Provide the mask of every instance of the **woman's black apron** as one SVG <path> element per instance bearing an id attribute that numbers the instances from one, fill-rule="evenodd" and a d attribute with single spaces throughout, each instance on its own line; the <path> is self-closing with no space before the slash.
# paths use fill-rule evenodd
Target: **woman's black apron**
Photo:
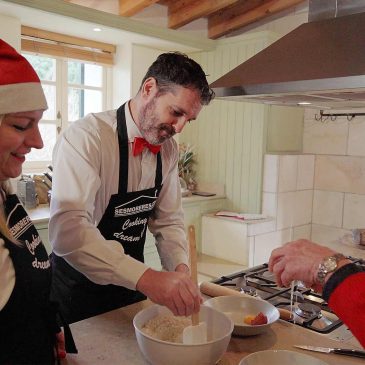
<path id="1" fill-rule="evenodd" d="M 20 242 L 19 246 L 0 234 L 0 236 L 5 242 L 5 246 L 9 251 L 14 268 L 16 277 L 15 285 L 9 300 L 0 312 L 0 364 L 55 364 L 54 348 L 55 342 L 55 333 L 60 330 L 56 321 L 56 309 L 49 299 L 51 284 L 51 270 L 49 258 L 45 248 L 42 243 L 37 231 L 16 195 L 9 195 L 4 203 L 5 211 L 8 221 L 8 226 L 14 238 Z"/>
<path id="2" fill-rule="evenodd" d="M 128 137 L 125 117 L 124 104 L 117 111 L 117 124 L 120 160 L 118 193 L 111 196 L 108 206 L 99 224 L 98 228 L 105 239 L 118 241 L 123 247 L 124 253 L 144 263 L 143 253 L 148 220 L 152 212 L 159 194 L 162 187 L 162 164 L 160 152 L 157 156 L 155 186 L 149 189 L 133 192 L 127 192 L 128 178 Z M 145 296 L 139 292 L 115 285 L 103 285 L 95 284 L 78 271 L 73 268 L 62 258 L 52 253 L 53 272 L 52 297 L 60 303 L 62 313 L 67 323 L 70 323 L 143 300 Z"/>

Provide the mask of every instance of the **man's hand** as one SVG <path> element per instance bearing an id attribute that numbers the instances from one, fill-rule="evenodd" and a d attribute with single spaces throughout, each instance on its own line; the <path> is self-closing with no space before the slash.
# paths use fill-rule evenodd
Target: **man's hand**
<path id="1" fill-rule="evenodd" d="M 272 251 L 269 263 L 269 270 L 275 274 L 276 280 L 279 286 L 289 286 L 293 280 L 301 280 L 308 288 L 312 287 L 316 291 L 320 291 L 321 287 L 316 280 L 319 265 L 325 257 L 334 255 L 336 252 L 329 248 L 304 239 L 301 239 L 296 241 L 290 242 Z M 345 264 L 349 262 L 347 259 L 341 264 Z"/>
<path id="2" fill-rule="evenodd" d="M 179 264 L 175 269 L 176 272 L 186 273 L 186 274 L 190 275 L 190 271 L 188 266 L 184 264 Z"/>
<path id="3" fill-rule="evenodd" d="M 196 284 L 192 282 L 188 273 L 182 272 L 159 272 L 148 268 L 138 281 L 136 288 L 138 290 L 147 296 L 153 302 L 167 307 L 172 311 L 174 315 L 184 316 L 188 316 L 199 311 L 202 300 L 199 289 Z M 186 270 L 182 266 L 178 270 Z M 188 266 L 182 265 L 186 268 Z"/>

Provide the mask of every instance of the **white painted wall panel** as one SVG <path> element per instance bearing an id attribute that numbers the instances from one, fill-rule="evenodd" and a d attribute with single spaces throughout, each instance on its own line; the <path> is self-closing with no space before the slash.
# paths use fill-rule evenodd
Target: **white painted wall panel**
<path id="1" fill-rule="evenodd" d="M 205 182 L 217 182 L 225 185 L 227 200 L 227 209 L 249 212 L 261 212 L 261 189 L 263 157 L 266 147 L 266 133 L 267 111 L 269 107 L 259 104 L 217 100 L 203 109 L 197 120 L 186 127 L 180 137 L 180 141 L 193 145 L 197 154 L 197 180 Z M 216 50 L 209 52 L 200 52 L 190 55 L 200 64 L 208 75 L 208 81 L 212 82 L 268 45 L 274 38 L 267 32 L 261 32 L 256 34 L 232 38 L 219 42 Z"/>

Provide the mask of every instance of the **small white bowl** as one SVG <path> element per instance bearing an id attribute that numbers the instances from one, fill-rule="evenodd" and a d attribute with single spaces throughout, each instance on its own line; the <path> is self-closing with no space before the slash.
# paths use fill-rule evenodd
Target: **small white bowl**
<path id="1" fill-rule="evenodd" d="M 148 335 L 141 330 L 144 324 L 149 320 L 161 314 L 172 314 L 167 308 L 155 304 L 137 313 L 133 320 L 137 341 L 140 349 L 144 356 L 150 364 L 155 365 L 213 365 L 217 363 L 226 351 L 230 340 L 233 329 L 233 324 L 231 320 L 222 313 L 210 307 L 205 306 L 201 306 L 200 315 L 200 321 L 207 323 L 207 333 L 208 341 L 205 343 L 189 345 L 181 343 L 176 343 L 159 340 Z"/>
<path id="2" fill-rule="evenodd" d="M 328 365 L 327 363 L 321 360 L 308 355 L 293 351 L 281 350 L 266 350 L 253 353 L 247 356 L 240 361 L 239 365 L 262 365 L 266 364 L 271 365 Z"/>
<path id="3" fill-rule="evenodd" d="M 270 328 L 271 324 L 277 321 L 280 316 L 278 309 L 269 302 L 252 297 L 228 296 L 220 296 L 207 300 L 204 304 L 222 312 L 232 319 L 234 326 L 233 334 L 240 336 L 251 336 L 263 333 Z M 268 323 L 261 325 L 249 325 L 244 323 L 244 317 L 248 315 L 257 315 L 260 311 L 268 318 Z"/>

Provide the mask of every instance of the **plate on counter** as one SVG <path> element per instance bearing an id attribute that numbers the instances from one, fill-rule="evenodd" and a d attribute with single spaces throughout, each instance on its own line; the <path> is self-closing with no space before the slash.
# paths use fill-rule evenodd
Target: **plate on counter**
<path id="1" fill-rule="evenodd" d="M 214 214 L 216 215 L 214 216 L 231 218 L 242 220 L 245 221 L 256 220 L 260 220 L 268 218 L 266 215 L 262 214 L 244 213 L 240 213 L 228 211 L 220 211 Z"/>
<path id="2" fill-rule="evenodd" d="M 247 356 L 240 361 L 239 365 L 262 365 L 264 364 L 277 365 L 327 365 L 329 364 L 319 359 L 312 356 L 293 351 L 283 350 L 266 350 L 264 351 L 259 351 L 251 354 Z"/>

